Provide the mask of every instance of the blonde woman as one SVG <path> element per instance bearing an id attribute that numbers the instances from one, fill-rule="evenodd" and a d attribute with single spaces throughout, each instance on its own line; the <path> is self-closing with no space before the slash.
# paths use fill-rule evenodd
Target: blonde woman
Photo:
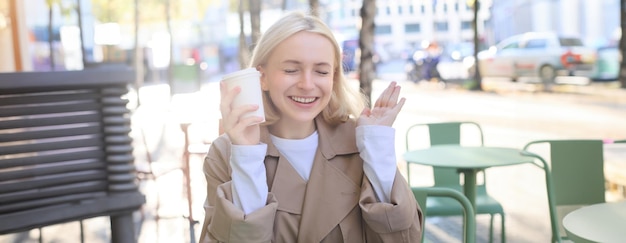
<path id="1" fill-rule="evenodd" d="M 204 164 L 207 186 L 206 213 L 201 235 L 201 242 L 417 242 L 421 239 L 422 212 L 405 180 L 397 169 L 392 125 L 404 103 L 404 98 L 399 98 L 400 88 L 394 81 L 383 92 L 371 109 L 365 108 L 364 99 L 350 87 L 343 75 L 340 49 L 329 28 L 317 17 L 294 11 L 280 19 L 264 33 L 253 53 L 251 66 L 260 71 L 266 121 L 260 124 L 262 117 L 241 117 L 244 113 L 256 110 L 257 106 L 231 107 L 232 99 L 241 91 L 238 87 L 228 90 L 221 84 L 221 109 L 224 134 L 213 142 Z"/>

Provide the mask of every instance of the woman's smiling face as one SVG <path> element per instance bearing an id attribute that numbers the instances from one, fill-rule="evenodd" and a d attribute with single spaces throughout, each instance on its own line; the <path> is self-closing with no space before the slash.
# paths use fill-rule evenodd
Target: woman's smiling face
<path id="1" fill-rule="evenodd" d="M 319 34 L 303 31 L 297 33 L 286 39 L 275 48 L 265 64 L 258 69 L 262 72 L 261 84 L 264 91 L 269 91 L 269 96 L 281 115 L 280 123 L 303 123 L 311 122 L 328 104 L 331 98 L 335 66 L 333 45 L 330 40 Z"/>

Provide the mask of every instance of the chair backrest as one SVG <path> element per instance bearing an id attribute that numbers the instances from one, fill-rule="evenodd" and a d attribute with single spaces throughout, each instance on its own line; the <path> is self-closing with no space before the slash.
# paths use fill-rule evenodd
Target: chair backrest
<path id="1" fill-rule="evenodd" d="M 450 144 L 457 144 L 461 145 L 466 140 L 462 140 L 462 134 L 468 129 L 474 128 L 475 135 L 475 139 L 471 139 L 471 144 L 479 145 L 481 146 L 484 144 L 482 128 L 479 124 L 469 121 L 461 121 L 457 122 L 448 122 L 432 123 L 414 124 L 407 129 L 406 136 L 406 149 L 407 151 L 418 146 L 415 142 L 417 139 L 411 139 L 418 136 L 420 139 L 422 135 L 428 134 L 429 139 L 427 143 L 421 143 L 427 146 Z M 434 184 L 436 186 L 444 186 L 448 187 L 453 186 L 457 186 L 460 184 L 459 180 L 459 176 L 455 168 L 433 168 Z M 427 133 L 418 131 L 418 129 L 427 129 Z M 410 175 L 408 180 L 410 184 Z"/>
<path id="2" fill-rule="evenodd" d="M 475 242 L 475 214 L 474 209 L 469 200 L 465 195 L 453 189 L 442 187 L 413 187 L 411 188 L 416 199 L 421 208 L 424 209 L 424 220 L 428 214 L 426 205 L 428 197 L 447 197 L 452 198 L 459 202 L 464 211 L 464 219 L 463 223 L 464 241 L 462 242 Z M 425 234 L 425 221 L 422 225 L 422 242 L 424 242 Z"/>
<path id="3" fill-rule="evenodd" d="M 543 158 L 551 158 L 547 163 L 549 165 L 551 181 L 548 185 L 548 189 L 549 199 L 552 198 L 550 205 L 551 214 L 555 214 L 556 218 L 552 218 L 553 224 L 553 236 L 558 235 L 564 238 L 565 232 L 561 224 L 562 218 L 568 213 L 580 207 L 592 204 L 605 202 L 605 184 L 604 173 L 603 140 L 541 140 L 528 143 L 523 149 L 537 155 L 546 154 Z M 559 231 L 557 235 L 555 231 L 558 224 Z"/>

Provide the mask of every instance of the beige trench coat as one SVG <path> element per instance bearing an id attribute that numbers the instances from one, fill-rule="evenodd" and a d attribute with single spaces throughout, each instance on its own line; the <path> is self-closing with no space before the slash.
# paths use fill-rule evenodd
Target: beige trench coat
<path id="1" fill-rule="evenodd" d="M 374 191 L 363 171 L 363 162 L 359 155 L 355 139 L 355 122 L 351 121 L 335 126 L 330 126 L 318 117 L 316 123 L 319 136 L 319 143 L 309 181 L 305 182 L 271 142 L 267 127 L 261 126 L 261 142 L 268 144 L 265 162 L 269 192 L 266 206 L 247 215 L 232 203 L 230 156 L 230 140 L 224 135 L 214 141 L 204 162 L 204 171 L 207 182 L 207 198 L 205 204 L 206 213 L 199 242 L 334 242 L 394 242 L 420 242 L 422 232 L 423 214 L 403 176 L 397 171 L 391 194 L 391 203 L 383 203 L 377 202 Z"/>

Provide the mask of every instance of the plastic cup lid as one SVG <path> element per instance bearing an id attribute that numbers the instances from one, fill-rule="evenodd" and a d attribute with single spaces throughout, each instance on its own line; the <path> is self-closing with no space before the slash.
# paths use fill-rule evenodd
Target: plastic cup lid
<path id="1" fill-rule="evenodd" d="M 225 80 L 234 78 L 239 76 L 243 76 L 253 74 L 259 75 L 260 73 L 255 69 L 257 68 L 247 68 L 223 76 L 222 80 Z"/>

